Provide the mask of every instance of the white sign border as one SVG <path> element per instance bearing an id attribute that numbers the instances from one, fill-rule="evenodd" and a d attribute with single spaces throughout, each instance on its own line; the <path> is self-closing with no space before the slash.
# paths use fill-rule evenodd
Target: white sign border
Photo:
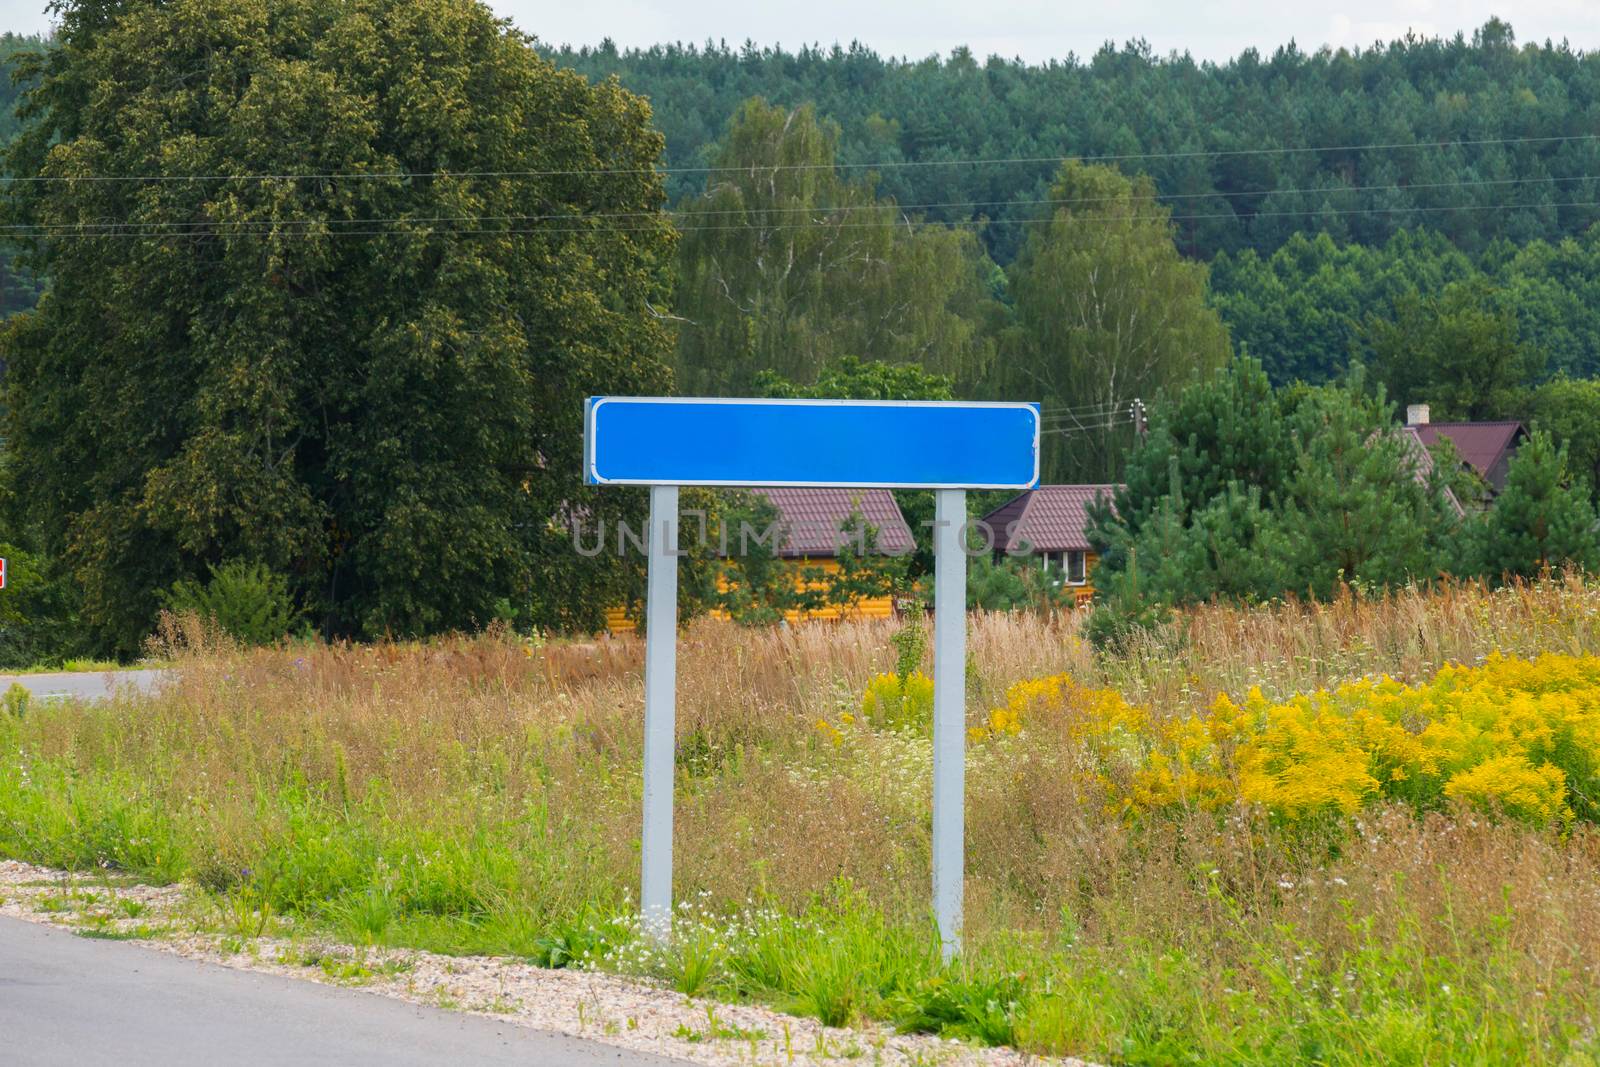
<path id="1" fill-rule="evenodd" d="M 939 490 L 947 489 L 1027 491 L 1038 487 L 1041 475 L 1042 415 L 1040 405 L 1029 402 L 990 401 L 980 402 L 954 401 L 890 401 L 817 399 L 678 397 L 619 397 L 592 397 L 586 404 L 584 435 L 584 466 L 587 484 L 606 485 L 737 487 Z M 1009 482 L 979 483 L 933 483 L 929 482 L 895 483 L 876 481 L 845 482 L 836 480 L 762 481 L 734 480 L 635 479 L 615 480 L 600 476 L 594 455 L 596 414 L 604 404 L 618 403 L 731 404 L 783 407 L 810 406 L 911 407 L 1009 409 L 1028 411 L 1033 417 L 1033 468 L 1031 481 L 1025 485 Z"/>

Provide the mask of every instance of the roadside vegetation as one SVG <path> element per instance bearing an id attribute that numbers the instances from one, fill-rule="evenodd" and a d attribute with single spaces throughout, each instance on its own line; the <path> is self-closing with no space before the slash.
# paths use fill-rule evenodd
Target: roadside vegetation
<path id="1" fill-rule="evenodd" d="M 683 993 L 768 1003 L 837 1024 L 860 1020 L 1114 1063 L 1586 1063 L 1594 1061 L 1600 841 L 1593 824 L 1600 736 L 1590 696 L 1600 679 L 1600 585 L 1573 577 L 1488 589 L 1465 584 L 1377 597 L 1346 591 L 1326 603 L 1192 609 L 1103 653 L 1078 636 L 1076 616 L 977 615 L 971 632 L 967 953 L 944 968 L 927 914 L 929 749 L 920 621 L 748 629 L 705 621 L 690 626 L 680 649 L 676 888 L 682 907 L 671 948 L 651 949 L 630 919 L 638 862 L 641 645 L 631 639 L 547 644 L 501 632 L 415 644 L 293 644 L 251 651 L 169 618 L 159 651 L 177 665 L 170 690 L 103 703 L 31 707 L 0 716 L 0 853 L 40 864 L 199 884 L 249 938 L 290 920 L 357 944 L 492 954 L 656 976 Z"/>

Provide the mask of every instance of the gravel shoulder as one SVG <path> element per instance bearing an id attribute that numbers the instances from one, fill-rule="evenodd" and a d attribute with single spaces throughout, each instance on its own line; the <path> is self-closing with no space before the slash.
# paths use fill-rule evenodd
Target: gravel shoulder
<path id="1" fill-rule="evenodd" d="M 208 916 L 196 890 L 131 884 L 117 877 L 78 874 L 0 859 L 0 916 L 46 924 L 101 941 L 136 941 L 149 949 L 221 967 L 318 982 L 408 1003 L 494 1019 L 505 1026 L 584 1039 L 621 1050 L 705 1065 L 796 1064 L 902 1064 L 1000 1067 L 1049 1062 L 1088 1067 L 1075 1060 L 1044 1060 L 1007 1049 L 983 1049 L 923 1035 L 902 1035 L 880 1025 L 841 1029 L 759 1007 L 692 999 L 647 981 L 581 970 L 539 968 L 517 960 L 493 957 L 454 957 L 410 950 L 370 949 L 299 937 L 243 936 L 222 932 L 214 906 Z"/>

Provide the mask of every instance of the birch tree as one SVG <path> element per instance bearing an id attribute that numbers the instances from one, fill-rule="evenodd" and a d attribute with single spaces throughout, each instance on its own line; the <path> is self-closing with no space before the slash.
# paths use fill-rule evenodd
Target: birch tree
<path id="1" fill-rule="evenodd" d="M 996 273 L 971 230 L 921 225 L 891 200 L 877 197 L 873 176 L 842 176 L 833 165 L 839 130 L 805 106 L 790 112 L 755 98 L 739 109 L 713 157 L 704 193 L 685 204 L 678 218 L 683 235 L 675 310 L 679 318 L 678 373 L 680 391 L 691 394 L 748 393 L 763 371 L 802 385 L 813 382 L 823 367 L 843 356 L 893 363 L 920 363 L 930 371 L 965 381 L 977 380 L 988 361 L 999 309 L 990 288 Z"/>
<path id="2" fill-rule="evenodd" d="M 1042 401 L 1052 434 L 1047 435 L 1043 475 L 1054 481 L 1114 481 L 1134 431 L 1126 412 L 1135 398 L 1151 401 L 1164 390 L 1173 391 L 1223 365 L 1231 353 L 1226 328 L 1206 302 L 1207 272 L 1205 265 L 1182 260 L 1174 244 L 1168 208 L 1157 203 L 1150 179 L 1128 177 L 1111 168 L 1072 162 L 1063 167 L 1050 193 L 1050 214 L 1027 240 L 1012 273 L 1016 322 L 1005 338 L 995 382 L 999 396 Z"/>

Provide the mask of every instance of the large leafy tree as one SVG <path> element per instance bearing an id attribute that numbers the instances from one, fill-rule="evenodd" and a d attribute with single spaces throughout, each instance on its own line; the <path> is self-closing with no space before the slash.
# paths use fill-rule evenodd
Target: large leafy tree
<path id="1" fill-rule="evenodd" d="M 41 38 L 5 33 L 0 35 L 0 146 L 6 145 L 15 137 L 19 127 L 17 110 L 19 83 L 10 76 L 20 60 L 25 63 L 46 46 Z M 15 246 L 8 240 L 0 241 L 0 319 L 30 307 L 36 302 L 39 288 L 36 279 L 16 269 L 14 262 Z M 0 361 L 0 376 L 5 371 Z"/>
<path id="2" fill-rule="evenodd" d="M 469 626 L 515 610 L 536 623 L 594 623 L 619 577 L 614 558 L 585 561 L 574 552 L 561 518 L 620 505 L 618 496 L 590 497 L 578 488 L 581 397 L 592 392 L 666 391 L 671 333 L 651 310 L 665 303 L 674 238 L 653 164 L 663 146 L 642 99 L 556 68 L 475 0 L 70 0 L 60 6 L 57 46 L 31 70 L 25 129 L 8 157 L 13 174 L 34 179 L 9 185 L 7 221 L 27 228 L 30 264 L 50 285 L 37 310 L 11 318 L 1 338 L 16 503 L 83 584 L 83 615 L 105 645 L 129 650 L 147 630 L 160 590 L 230 558 L 263 562 L 282 573 L 330 631 L 370 635 Z"/>
<path id="3" fill-rule="evenodd" d="M 1533 429 L 1546 431 L 1567 451 L 1567 471 L 1574 483 L 1584 489 L 1592 503 L 1600 499 L 1600 380 L 1567 378 L 1561 375 L 1533 392 L 1530 403 Z"/>
<path id="4" fill-rule="evenodd" d="M 1053 216 L 1028 239 L 1012 272 L 1016 322 L 1007 334 L 1004 355 L 992 384 L 1001 396 L 1042 401 L 1047 409 L 1076 412 L 1079 417 L 1055 424 L 1043 458 L 1047 481 L 1114 481 L 1133 432 L 1120 417 L 1130 402 L 1198 379 L 1226 362 L 1231 351 L 1227 331 L 1207 301 L 1206 267 L 1182 260 L 1174 244 L 1170 210 L 1154 200 L 1155 187 L 1148 178 L 1130 178 L 1111 168 L 1072 162 L 1063 167 L 1051 192 Z"/>
<path id="5" fill-rule="evenodd" d="M 1441 293 L 1428 299 L 1413 291 L 1397 300 L 1393 318 L 1371 321 L 1366 337 L 1372 351 L 1375 371 L 1382 377 L 1391 395 L 1402 403 L 1430 403 L 1440 418 L 1479 420 L 1503 417 L 1520 405 L 1522 392 L 1543 369 L 1543 354 L 1519 338 L 1516 311 L 1483 278 L 1448 285 Z"/>
<path id="6" fill-rule="evenodd" d="M 990 358 L 994 319 L 1001 312 L 991 290 L 995 271 L 971 231 L 919 225 L 877 192 L 871 179 L 847 180 L 833 167 L 838 130 L 807 106 L 791 111 L 756 100 L 747 101 L 731 119 L 703 194 L 687 202 L 679 216 L 684 235 L 680 250 L 676 311 L 681 316 L 678 363 L 681 390 L 691 394 L 748 393 L 764 370 L 801 384 L 811 383 L 825 365 L 845 355 L 893 363 L 918 362 L 931 371 L 968 381 L 980 377 Z"/>
<path id="7" fill-rule="evenodd" d="M 674 166 L 695 167 L 741 101 L 757 94 L 789 108 L 808 102 L 841 124 L 840 159 L 847 164 L 914 163 L 882 170 L 886 191 L 905 204 L 933 204 L 930 216 L 942 221 L 993 218 L 983 234 L 997 260 L 1009 264 L 1048 193 L 1052 158 L 1120 155 L 1151 175 L 1162 194 L 1173 198 L 1182 250 L 1198 259 L 1252 247 L 1269 252 L 1297 232 L 1325 232 L 1337 240 L 1379 246 L 1398 231 L 1426 224 L 1471 254 L 1503 235 L 1518 243 L 1578 234 L 1599 218 L 1600 143 L 1590 137 L 1600 92 L 1600 54 L 1557 41 L 1517 43 L 1510 26 L 1496 18 L 1470 34 L 1431 38 L 1411 35 L 1363 49 L 1299 50 L 1292 41 L 1265 52 L 1248 47 L 1226 62 L 1201 64 L 1182 51 L 1162 55 L 1140 41 L 1035 65 L 958 48 L 943 58 L 894 59 L 863 47 L 784 49 L 664 44 L 626 53 L 609 45 L 563 54 L 565 59 L 596 75 L 616 73 L 655 104 Z M 690 191 L 700 176 L 686 172 L 675 181 Z"/>

